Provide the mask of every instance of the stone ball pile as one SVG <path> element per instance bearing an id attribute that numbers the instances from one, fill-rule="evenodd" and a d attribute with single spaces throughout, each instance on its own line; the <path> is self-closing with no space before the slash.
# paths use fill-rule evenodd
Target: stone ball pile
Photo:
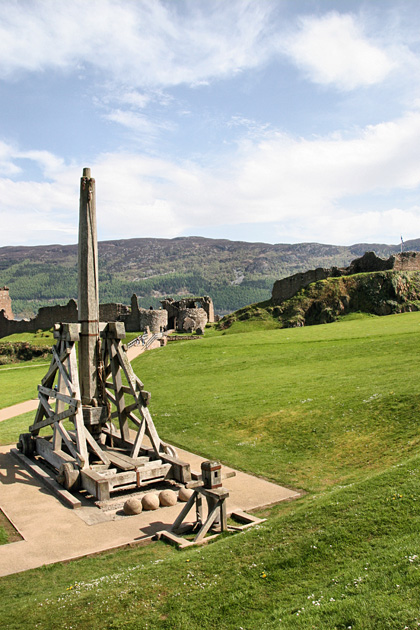
<path id="1" fill-rule="evenodd" d="M 176 505 L 178 500 L 181 502 L 187 502 L 193 494 L 193 490 L 181 486 L 179 492 L 169 489 L 163 490 L 158 494 L 154 492 L 147 492 L 141 499 L 139 498 L 131 497 L 126 500 L 123 507 L 124 514 L 129 515 L 134 515 L 139 514 L 143 511 L 151 511 L 156 510 L 160 507 L 168 507 Z"/>
<path id="2" fill-rule="evenodd" d="M 183 486 L 182 486 L 179 491 L 178 496 L 179 501 L 183 502 L 187 502 L 193 494 L 193 490 L 192 489 L 188 489 Z"/>
<path id="3" fill-rule="evenodd" d="M 139 514 L 141 513 L 143 508 L 141 500 L 134 498 L 136 497 L 131 497 L 125 501 L 123 508 L 124 513 L 127 515 L 132 515 Z"/>
<path id="4" fill-rule="evenodd" d="M 142 505 L 144 510 L 149 511 L 155 510 L 159 508 L 159 497 L 157 494 L 153 493 L 148 493 L 143 496 L 142 501 Z"/>
<path id="5" fill-rule="evenodd" d="M 168 489 L 169 490 L 164 490 L 160 492 L 159 497 L 159 501 L 161 506 L 165 507 L 172 506 L 176 505 L 178 497 L 176 492 L 172 490 Z"/>

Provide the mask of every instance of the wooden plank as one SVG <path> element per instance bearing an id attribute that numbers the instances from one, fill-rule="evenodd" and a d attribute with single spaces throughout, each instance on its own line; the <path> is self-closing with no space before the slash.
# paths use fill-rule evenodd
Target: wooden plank
<path id="1" fill-rule="evenodd" d="M 48 397 L 43 394 L 39 391 L 38 397 L 40 402 L 44 408 L 45 412 L 48 417 L 50 417 L 54 416 L 54 413 L 48 401 Z"/>
<path id="2" fill-rule="evenodd" d="M 38 437 L 35 442 L 35 447 L 36 453 L 42 457 L 58 470 L 63 463 L 71 463 L 76 462 L 75 458 L 60 449 L 55 450 L 52 443 L 42 438 Z"/>
<path id="3" fill-rule="evenodd" d="M 80 402 L 75 400 L 74 396 L 69 396 L 62 393 L 53 389 L 40 385 L 38 387 L 38 391 L 45 395 L 49 398 L 53 398 L 57 400 L 57 401 L 61 401 L 67 404 L 72 404 Z"/>
<path id="4" fill-rule="evenodd" d="M 170 531 L 176 532 L 180 527 L 196 501 L 197 495 L 196 493 L 193 493 L 186 503 L 185 505 L 175 520 L 171 527 Z"/>
<path id="5" fill-rule="evenodd" d="M 119 361 L 118 348 L 120 341 L 107 339 L 108 349 L 110 360 L 113 381 L 115 389 L 115 397 L 118 414 L 120 429 L 122 437 L 126 440 L 129 436 L 129 429 L 127 419 L 125 412 L 125 404 L 122 379 L 121 374 L 121 366 Z"/>
<path id="6" fill-rule="evenodd" d="M 41 403 L 39 403 L 35 416 L 35 420 L 33 426 L 29 427 L 29 431 L 34 435 L 38 435 L 40 429 L 32 428 L 37 426 L 42 420 L 46 415 L 44 408 Z"/>
<path id="7" fill-rule="evenodd" d="M 62 438 L 58 429 L 54 424 L 53 431 L 53 450 L 56 451 L 61 450 L 62 444 Z M 65 410 L 65 405 L 63 401 L 59 399 L 56 399 L 55 415 L 57 415 Z M 62 376 L 59 371 L 57 382 L 57 388 L 59 392 L 63 393 L 64 385 L 65 385 Z M 64 343 L 60 341 L 60 348 Z"/>
<path id="8" fill-rule="evenodd" d="M 59 432 L 67 447 L 70 452 L 70 453 L 77 461 L 80 465 L 81 461 L 80 455 L 75 449 L 71 438 L 61 423 L 62 422 L 57 422 L 56 425 Z"/>
<path id="9" fill-rule="evenodd" d="M 110 496 L 110 490 L 109 481 L 101 477 L 100 474 L 87 468 L 81 470 L 81 481 L 82 487 L 86 490 L 98 500 L 103 501 L 109 500 Z"/>
<path id="10" fill-rule="evenodd" d="M 163 464 L 159 466 L 147 466 L 135 470 L 118 473 L 114 478 L 110 477 L 109 482 L 111 491 L 121 489 L 121 486 L 125 486 L 131 483 L 139 487 L 153 481 L 163 480 L 168 477 L 170 470 L 170 466 L 167 464 Z"/>
<path id="11" fill-rule="evenodd" d="M 146 432 L 150 439 L 153 447 L 157 455 L 159 455 L 161 448 L 161 441 L 159 437 L 151 416 L 149 409 L 146 407 L 142 407 L 141 409 L 143 417 L 146 421 L 147 425 L 146 428 Z"/>
<path id="12" fill-rule="evenodd" d="M 172 472 L 173 476 L 172 478 L 181 483 L 186 484 L 191 482 L 192 476 L 190 465 L 189 463 L 181 461 L 176 457 L 169 456 L 164 453 L 160 452 L 159 456 L 163 461 L 172 465 Z"/>
<path id="13" fill-rule="evenodd" d="M 79 460 L 82 468 L 89 466 L 89 458 L 86 440 L 84 430 L 84 424 L 81 404 L 77 409 L 74 419 L 74 423 L 76 432 L 76 443 Z M 67 362 L 69 377 L 73 385 L 75 396 L 76 399 L 81 400 L 77 363 L 76 354 L 76 348 L 73 343 Z"/>
<path id="14" fill-rule="evenodd" d="M 136 391 L 136 378 L 132 367 L 125 352 L 123 350 L 120 343 L 114 345 L 118 356 L 119 362 L 123 370 L 128 382 L 131 389 L 131 393 L 137 400 Z"/>
<path id="15" fill-rule="evenodd" d="M 59 422 L 76 414 L 76 407 L 71 407 L 65 411 L 58 414 L 54 414 L 46 419 L 39 422 L 35 422 L 34 424 L 29 427 L 29 431 L 32 432 L 38 431 L 42 428 L 57 422 Z"/>
<path id="16" fill-rule="evenodd" d="M 64 503 L 73 509 L 81 508 L 81 502 L 59 484 L 38 465 L 21 453 L 16 449 L 11 449 L 11 455 L 32 474 L 39 479 L 46 485 L 48 489 Z"/>
<path id="17" fill-rule="evenodd" d="M 141 428 L 142 425 L 144 421 L 143 417 L 142 419 L 137 418 L 131 411 L 127 416 L 134 424 L 140 428 Z"/>
<path id="18" fill-rule="evenodd" d="M 208 516 L 205 522 L 192 542 L 198 543 L 204 538 L 217 516 L 218 511 L 220 510 L 221 506 L 220 502 L 217 502 L 213 509 Z"/>
<path id="19" fill-rule="evenodd" d="M 57 364 L 54 357 L 53 357 L 51 361 L 51 363 L 46 375 L 45 375 L 41 381 L 41 384 L 45 386 L 49 386 L 53 384 L 56 372 L 57 372 L 58 368 Z"/>
<path id="20" fill-rule="evenodd" d="M 60 375 L 64 382 L 68 391 L 72 394 L 74 394 L 74 388 L 70 378 L 70 376 L 64 366 L 64 362 L 66 361 L 70 354 L 72 349 L 66 342 L 66 346 L 60 357 L 53 346 L 53 356 L 55 357 L 56 361 L 60 374 Z"/>
<path id="21" fill-rule="evenodd" d="M 142 444 L 145 432 L 146 424 L 146 420 L 145 422 L 144 418 L 139 429 L 137 433 L 131 453 L 131 457 L 133 458 L 137 457 Z"/>
<path id="22" fill-rule="evenodd" d="M 104 464 L 108 465 L 110 464 L 110 460 L 106 453 L 103 452 L 103 451 L 94 439 L 92 435 L 89 433 L 88 429 L 84 426 L 85 437 L 88 444 L 95 453 Z"/>

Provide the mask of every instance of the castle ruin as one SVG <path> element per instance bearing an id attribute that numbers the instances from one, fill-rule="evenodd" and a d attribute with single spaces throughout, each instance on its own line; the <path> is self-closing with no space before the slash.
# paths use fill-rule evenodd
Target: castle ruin
<path id="1" fill-rule="evenodd" d="M 168 314 L 168 328 L 175 329 L 181 332 L 194 332 L 198 330 L 204 331 L 205 324 L 214 322 L 214 308 L 212 300 L 209 296 L 197 297 L 186 298 L 176 301 L 171 297 L 161 301 L 162 306 Z"/>
<path id="2" fill-rule="evenodd" d="M 367 252 L 361 257 L 352 261 L 349 267 L 343 268 L 333 267 L 328 269 L 324 268 L 319 268 L 290 276 L 276 281 L 273 286 L 272 295 L 272 303 L 277 306 L 296 295 L 300 290 L 317 281 L 333 277 L 338 277 L 362 273 L 391 270 L 400 271 L 416 271 L 420 270 L 420 252 L 404 252 L 392 255 L 387 259 L 383 259 L 379 257 L 373 252 Z"/>
<path id="3" fill-rule="evenodd" d="M 190 298 L 175 301 L 171 298 L 161 301 L 162 307 L 158 309 L 140 307 L 137 295 L 133 294 L 131 300 L 131 308 L 121 303 L 108 303 L 99 305 L 99 312 L 100 320 L 104 322 L 124 322 L 126 332 L 144 331 L 148 328 L 153 334 L 170 329 L 176 329 L 182 332 L 193 332 L 197 330 L 204 330 L 206 323 L 214 321 L 214 309 L 212 300 L 209 296 Z M 78 309 L 76 300 L 72 299 L 65 305 L 57 305 L 40 308 L 36 316 L 32 319 L 14 320 L 11 301 L 8 288 L 4 287 L 0 292 L 0 338 L 19 333 L 50 329 L 58 320 L 76 324 L 78 320 Z"/>
<path id="4" fill-rule="evenodd" d="M 11 299 L 9 293 L 9 289 L 7 286 L 3 286 L 0 290 L 0 314 L 3 310 L 5 315 L 8 319 L 13 320 L 14 318 L 12 307 Z"/>

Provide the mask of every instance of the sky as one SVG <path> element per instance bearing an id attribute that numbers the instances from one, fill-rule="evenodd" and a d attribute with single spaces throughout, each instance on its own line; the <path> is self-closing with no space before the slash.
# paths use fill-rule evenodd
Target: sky
<path id="1" fill-rule="evenodd" d="M 79 182 L 85 166 L 96 180 L 98 239 L 195 236 L 273 243 L 319 242 L 346 245 L 362 242 L 394 244 L 420 236 L 420 12 L 417 0 L 68 0 L 3 0 L 0 4 L 0 246 L 77 243 Z"/>

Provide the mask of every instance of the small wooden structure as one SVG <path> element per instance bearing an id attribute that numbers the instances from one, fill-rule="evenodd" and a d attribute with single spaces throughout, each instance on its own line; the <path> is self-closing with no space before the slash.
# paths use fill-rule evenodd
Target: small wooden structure
<path id="1" fill-rule="evenodd" d="M 99 501 L 108 500 L 112 492 L 132 489 L 169 478 L 184 484 L 191 481 L 190 465 L 178 459 L 175 450 L 160 439 L 148 408 L 150 395 L 133 371 L 122 342 L 125 336 L 124 323 L 99 323 L 98 274 L 96 227 L 95 182 L 90 176 L 90 169 L 84 169 L 81 185 L 79 225 L 79 322 L 55 324 L 54 335 L 56 341 L 50 366 L 38 389 L 39 403 L 34 422 L 29 428 L 29 432 L 20 436 L 18 448 L 25 456 L 39 456 L 55 469 L 58 481 L 68 490 L 83 489 Z M 51 426 L 52 436 L 40 437 L 40 430 Z M 71 421 L 72 428 L 64 427 L 65 421 Z M 78 344 L 79 366 L 76 357 L 76 344 Z"/>
<path id="2" fill-rule="evenodd" d="M 228 531 L 240 531 L 248 527 L 264 522 L 265 520 L 246 513 L 241 510 L 232 511 L 230 516 L 237 525 L 228 525 L 226 505 L 226 501 L 229 496 L 229 491 L 222 484 L 223 479 L 236 476 L 234 471 L 222 475 L 222 465 L 216 461 L 204 461 L 201 465 L 201 477 L 188 483 L 187 487 L 194 490 L 192 494 L 168 531 L 164 529 L 157 533 L 157 538 L 162 539 L 181 548 L 201 544 L 210 540 L 222 533 Z M 195 519 L 193 523 L 186 522 L 189 513 L 195 506 Z M 204 499 L 207 504 L 207 514 L 204 519 Z M 185 538 L 185 534 L 194 536 L 191 541 Z M 212 534 L 206 538 L 208 533 Z"/>

